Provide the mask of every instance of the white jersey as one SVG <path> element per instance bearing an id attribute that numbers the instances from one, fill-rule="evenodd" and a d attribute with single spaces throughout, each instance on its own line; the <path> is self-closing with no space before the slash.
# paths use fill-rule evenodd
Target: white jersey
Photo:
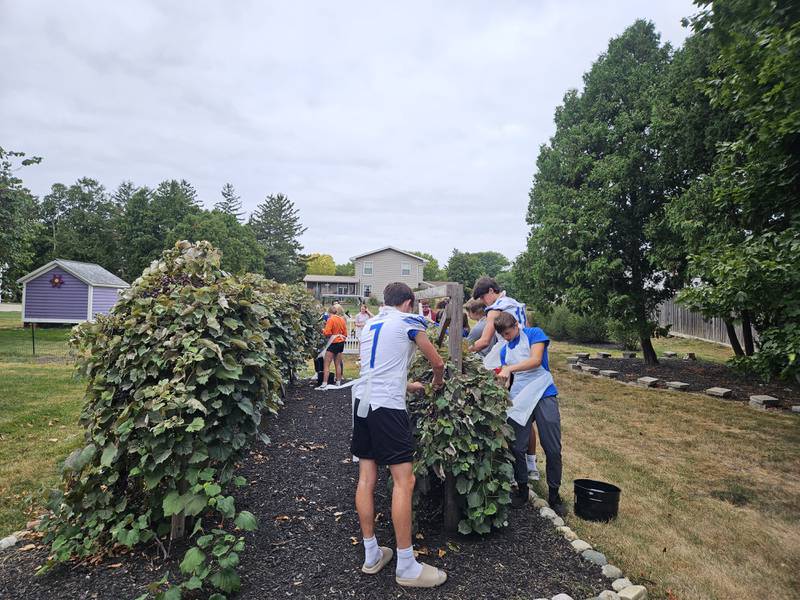
<path id="1" fill-rule="evenodd" d="M 421 316 L 402 312 L 392 307 L 384 307 L 379 314 L 367 321 L 360 334 L 360 358 L 361 364 L 360 381 L 353 386 L 353 396 L 363 401 L 368 400 L 370 406 L 373 410 L 379 408 L 406 409 L 405 403 L 408 369 L 416 349 L 415 338 L 418 332 L 426 330 L 426 320 Z"/>
<path id="2" fill-rule="evenodd" d="M 487 315 L 490 311 L 497 310 L 511 314 L 519 324 L 520 328 L 523 329 L 527 326 L 526 321 L 526 305 L 519 302 L 512 298 L 505 295 L 503 291 L 493 304 L 485 308 L 485 312 Z M 503 342 L 504 340 L 500 335 L 496 333 L 496 337 L 498 341 Z"/>

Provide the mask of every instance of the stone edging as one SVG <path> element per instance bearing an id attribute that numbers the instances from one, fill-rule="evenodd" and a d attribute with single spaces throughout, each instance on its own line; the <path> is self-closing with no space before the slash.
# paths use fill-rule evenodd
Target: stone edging
<path id="1" fill-rule="evenodd" d="M 587 600 L 647 600 L 647 589 L 640 585 L 634 585 L 628 578 L 624 577 L 622 571 L 617 567 L 609 563 L 605 555 L 596 550 L 587 542 L 578 538 L 577 534 L 549 507 L 547 501 L 537 495 L 533 490 L 529 490 L 529 502 L 534 508 L 538 509 L 540 517 L 547 519 L 553 524 L 557 532 L 570 543 L 574 551 L 580 554 L 585 560 L 602 567 L 602 573 L 611 582 L 610 589 L 605 590 L 596 596 Z M 575 600 L 565 593 L 555 595 L 550 600 Z M 544 597 L 536 600 L 548 600 Z"/>
<path id="2" fill-rule="evenodd" d="M 36 533 L 35 530 L 40 524 L 40 520 L 39 519 L 28 522 L 25 529 L 15 532 L 10 535 L 0 539 L 0 552 L 14 547 L 21 541 L 32 536 Z M 26 551 L 35 548 L 34 544 L 28 544 L 21 547 L 19 551 Z"/>
<path id="3" fill-rule="evenodd" d="M 681 382 L 666 382 L 667 388 L 653 387 L 661 379 L 649 377 L 642 377 L 634 381 L 626 381 L 619 378 L 619 371 L 602 371 L 582 361 L 592 359 L 578 358 L 572 356 L 567 358 L 567 367 L 570 372 L 616 382 L 619 384 L 661 392 L 679 392 L 683 394 L 704 397 L 720 398 L 721 399 L 729 397 L 731 390 L 713 387 L 703 392 L 694 392 L 686 391 L 683 386 L 689 385 Z M 770 396 L 758 395 L 751 395 L 748 406 L 762 411 L 772 406 L 771 402 L 778 400 Z M 781 409 L 782 414 L 800 414 L 800 405 L 794 405 L 787 409 Z"/>

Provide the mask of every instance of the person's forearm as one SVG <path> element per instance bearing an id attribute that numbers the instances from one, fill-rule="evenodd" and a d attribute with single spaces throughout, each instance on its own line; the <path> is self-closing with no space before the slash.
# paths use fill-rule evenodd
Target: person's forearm
<path id="1" fill-rule="evenodd" d="M 474 352 L 478 352 L 486 348 L 489 344 L 489 340 L 482 337 L 475 341 L 470 347 L 470 351 Z"/>
<path id="2" fill-rule="evenodd" d="M 433 381 L 438 383 L 443 381 L 444 367 L 443 362 L 442 364 L 433 366 Z"/>
<path id="3" fill-rule="evenodd" d="M 509 372 L 512 373 L 524 371 L 532 370 L 541 366 L 542 360 L 539 358 L 529 358 L 521 362 L 513 365 L 509 365 Z"/>

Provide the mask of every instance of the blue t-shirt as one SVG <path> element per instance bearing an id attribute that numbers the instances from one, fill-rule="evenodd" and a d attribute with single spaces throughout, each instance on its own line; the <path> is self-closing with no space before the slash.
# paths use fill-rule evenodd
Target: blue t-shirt
<path id="1" fill-rule="evenodd" d="M 525 340 L 529 348 L 537 343 L 544 343 L 545 347 L 542 358 L 542 367 L 549 372 L 548 349 L 550 340 L 542 329 L 537 327 L 527 327 L 521 329 L 521 333 L 513 340 L 504 345 L 501 349 L 500 354 L 501 365 L 505 366 L 507 364 L 506 359 L 506 354 L 508 349 L 514 349 L 522 340 L 524 334 Z M 542 397 L 558 395 L 557 389 L 554 384 L 551 384 L 544 393 Z"/>

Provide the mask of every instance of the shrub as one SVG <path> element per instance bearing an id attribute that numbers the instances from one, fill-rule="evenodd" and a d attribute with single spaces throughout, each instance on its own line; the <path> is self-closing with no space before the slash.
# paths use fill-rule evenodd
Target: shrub
<path id="1" fill-rule="evenodd" d="M 568 322 L 568 335 L 569 339 L 584 343 L 600 343 L 608 340 L 608 334 L 606 324 L 604 320 L 576 314 L 572 314 Z"/>
<path id="2" fill-rule="evenodd" d="M 625 350 L 638 350 L 640 342 L 638 332 L 629 324 L 619 320 L 611 319 L 606 322 L 607 331 L 611 340 L 620 345 Z"/>
<path id="3" fill-rule="evenodd" d="M 63 488 L 51 504 L 52 514 L 43 524 L 47 541 L 52 543 L 52 556 L 44 571 L 58 561 L 94 554 L 117 543 L 130 547 L 166 536 L 173 514 L 195 518 L 190 537 L 196 537 L 179 568 L 189 579 L 179 587 L 198 590 L 206 580 L 225 594 L 237 590 L 240 582 L 235 570 L 244 542 L 218 524 L 225 522 L 245 531 L 256 528 L 255 517 L 246 511 L 237 511 L 228 486 L 247 484 L 243 477 L 235 477 L 234 466 L 249 442 L 257 437 L 269 441 L 258 430 L 263 412 L 275 413 L 281 404 L 281 387 L 311 355 L 317 340 L 313 327 L 320 309 L 304 292 L 252 275 L 234 277 L 220 270 L 220 254 L 207 242 L 179 242 L 150 265 L 124 294 L 108 316 L 75 327 L 72 342 L 79 351 L 79 370 L 89 380 L 80 422 L 86 427 L 85 445 L 65 459 L 62 478 Z"/>
<path id="4" fill-rule="evenodd" d="M 448 378 L 443 389 L 434 394 L 428 385 L 426 395 L 409 397 L 409 408 L 416 423 L 416 448 L 414 470 L 419 482 L 419 489 L 428 490 L 427 480 L 431 472 L 443 482 L 449 474 L 455 477 L 456 490 L 462 498 L 462 517 L 458 527 L 461 533 L 489 533 L 492 527 L 506 526 L 513 470 L 513 458 L 509 450 L 509 440 L 513 438 L 513 432 L 506 422 L 507 391 L 496 384 L 491 373 L 483 368 L 481 361 L 472 354 L 464 357 L 463 374 Z M 417 357 L 411 369 L 411 380 L 431 381 L 432 373 L 424 357 Z M 447 363 L 450 373 L 454 370 L 453 364 Z"/>
<path id="5" fill-rule="evenodd" d="M 548 312 L 533 311 L 534 318 L 528 321 L 533 325 L 542 328 L 551 339 L 560 340 L 570 340 L 585 343 L 596 343 L 608 341 L 608 333 L 604 321 L 593 317 L 580 315 L 572 312 L 563 305 L 557 305 Z"/>

